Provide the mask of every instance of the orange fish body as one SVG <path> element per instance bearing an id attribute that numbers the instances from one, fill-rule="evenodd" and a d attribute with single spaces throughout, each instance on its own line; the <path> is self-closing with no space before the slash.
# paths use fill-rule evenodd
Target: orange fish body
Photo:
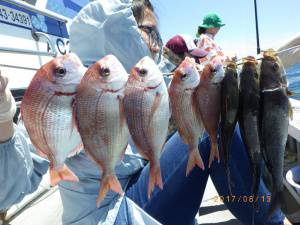
<path id="1" fill-rule="evenodd" d="M 153 60 L 148 57 L 143 57 L 133 69 L 126 85 L 124 102 L 126 118 L 129 130 L 133 140 L 140 154 L 150 162 L 150 175 L 148 187 L 148 197 L 150 197 L 155 185 L 158 185 L 162 190 L 163 186 L 161 175 L 159 159 L 167 136 L 168 126 L 170 116 L 169 105 L 169 99 L 166 85 L 165 85 L 163 77 Z"/>
<path id="2" fill-rule="evenodd" d="M 201 74 L 201 79 L 200 84 L 197 88 L 195 92 L 195 99 L 197 103 L 199 112 L 201 116 L 204 126 L 210 137 L 211 143 L 211 149 L 209 161 L 209 169 L 215 157 L 219 162 L 220 158 L 218 149 L 217 138 L 217 133 L 220 117 L 221 89 L 219 83 L 213 83 L 214 75 L 211 67 L 209 64 L 204 67 L 204 69 Z"/>
<path id="3" fill-rule="evenodd" d="M 178 129 L 178 131 L 184 142 L 189 145 L 189 157 L 186 175 L 188 175 L 195 165 L 197 165 L 204 170 L 204 165 L 198 149 L 198 145 L 199 139 L 203 135 L 204 131 L 204 127 L 201 120 L 201 116 L 196 109 L 197 107 L 193 98 L 193 94 L 196 88 L 200 82 L 200 77 L 198 72 L 195 66 L 195 61 L 190 58 L 186 58 L 176 71 L 174 76 L 169 87 L 170 104 L 172 111 L 172 116 L 174 119 Z"/>
<path id="4" fill-rule="evenodd" d="M 123 109 L 123 99 L 124 89 L 128 76 L 124 68 L 115 56 L 108 55 L 91 66 L 85 74 L 78 88 L 78 93 L 76 97 L 76 117 L 79 130 L 81 135 L 85 150 L 93 160 L 100 168 L 102 172 L 101 186 L 97 200 L 97 207 L 99 207 L 106 194 L 110 189 L 123 196 L 122 188 L 115 174 L 114 169 L 117 162 L 120 161 L 122 154 L 124 153 L 128 143 L 129 133 Z"/>
<path id="5" fill-rule="evenodd" d="M 86 69 L 82 64 L 78 57 L 74 54 L 61 56 L 54 59 L 40 68 L 35 75 L 30 84 L 23 98 L 21 106 L 21 113 L 24 124 L 27 130 L 32 143 L 41 154 L 47 156 L 50 161 L 50 174 L 51 184 L 55 185 L 61 180 L 74 181 L 78 181 L 77 176 L 64 164 L 65 160 L 69 155 L 82 149 L 82 142 L 79 134 L 75 126 L 72 108 L 76 92 L 76 89 Z"/>

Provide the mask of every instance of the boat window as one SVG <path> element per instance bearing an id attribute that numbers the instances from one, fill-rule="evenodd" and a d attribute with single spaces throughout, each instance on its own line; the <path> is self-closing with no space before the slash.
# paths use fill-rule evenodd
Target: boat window
<path id="1" fill-rule="evenodd" d="M 22 0 L 20 1 L 26 2 L 32 5 L 35 5 L 37 1 L 38 0 Z"/>
<path id="2" fill-rule="evenodd" d="M 90 2 L 90 0 L 59 0 L 61 1 L 53 0 L 48 0 L 47 2 L 46 9 L 47 9 L 60 15 L 62 15 L 71 19 L 73 19 L 77 14 L 84 6 Z"/>

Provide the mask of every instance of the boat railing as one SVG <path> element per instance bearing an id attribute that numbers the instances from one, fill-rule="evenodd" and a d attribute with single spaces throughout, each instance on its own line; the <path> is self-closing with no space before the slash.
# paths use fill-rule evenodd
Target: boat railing
<path id="1" fill-rule="evenodd" d="M 38 51 L 26 49 L 15 48 L 0 46 L 0 52 L 14 53 L 19 54 L 33 55 L 44 56 L 50 56 L 55 57 L 57 54 L 57 52 L 55 48 L 48 35 L 42 32 L 40 32 L 32 31 L 32 36 L 34 40 L 38 42 L 41 38 L 46 40 L 46 41 L 50 47 L 50 50 L 52 50 L 48 52 L 44 51 Z"/>

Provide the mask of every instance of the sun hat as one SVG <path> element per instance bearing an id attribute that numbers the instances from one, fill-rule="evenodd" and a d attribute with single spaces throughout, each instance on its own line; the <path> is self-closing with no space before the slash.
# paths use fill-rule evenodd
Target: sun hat
<path id="1" fill-rule="evenodd" d="M 203 18 L 203 22 L 202 23 L 199 27 L 207 29 L 210 28 L 218 28 L 223 26 L 226 24 L 223 24 L 221 19 L 218 14 L 214 13 L 210 13 L 208 14 Z"/>
<path id="2" fill-rule="evenodd" d="M 185 53 L 188 53 L 195 57 L 201 57 L 199 58 L 205 57 L 208 53 L 208 52 L 197 47 L 194 42 L 193 37 L 189 35 L 177 35 L 173 37 L 166 43 L 166 47 L 171 50 L 171 51 L 177 55 L 181 55 Z"/>

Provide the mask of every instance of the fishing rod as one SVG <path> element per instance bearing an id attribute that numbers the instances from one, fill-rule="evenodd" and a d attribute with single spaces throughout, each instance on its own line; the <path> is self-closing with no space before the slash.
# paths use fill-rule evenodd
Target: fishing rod
<path id="1" fill-rule="evenodd" d="M 258 22 L 257 9 L 257 5 L 256 0 L 254 0 L 255 16 L 256 32 L 257 49 L 257 54 L 260 54 L 260 48 L 259 35 Z"/>

